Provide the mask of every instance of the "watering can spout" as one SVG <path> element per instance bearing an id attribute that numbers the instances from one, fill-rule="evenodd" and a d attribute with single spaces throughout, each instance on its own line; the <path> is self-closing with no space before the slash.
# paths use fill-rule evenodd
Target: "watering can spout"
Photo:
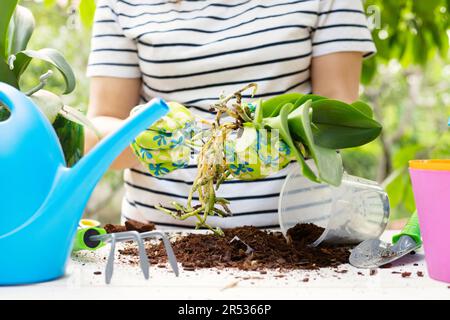
<path id="1" fill-rule="evenodd" d="M 133 138 L 167 113 L 169 108 L 165 102 L 161 99 L 154 99 L 149 102 L 148 107 L 135 112 L 117 131 L 106 137 L 93 149 L 88 153 L 72 168 L 66 171 L 70 180 L 77 181 L 82 181 L 86 191 L 91 190 L 121 152 L 129 145 Z"/>

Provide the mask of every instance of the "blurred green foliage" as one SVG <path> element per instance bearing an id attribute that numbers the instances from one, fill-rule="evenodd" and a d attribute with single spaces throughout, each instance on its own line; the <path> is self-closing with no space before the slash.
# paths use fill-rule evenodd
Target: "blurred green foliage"
<path id="1" fill-rule="evenodd" d="M 352 173 L 382 182 L 388 192 L 390 198 L 393 218 L 406 217 L 415 210 L 414 201 L 408 171 L 408 161 L 412 159 L 441 158 L 450 158 L 450 135 L 447 125 L 447 119 L 450 114 L 450 65 L 447 59 L 431 59 L 424 67 L 414 66 L 404 68 L 395 60 L 385 65 L 380 65 L 371 83 L 363 88 L 363 99 L 373 106 L 376 117 L 384 126 L 381 137 L 376 141 L 361 148 L 343 151 L 345 168 Z"/>
<path id="2" fill-rule="evenodd" d="M 408 161 L 417 158 L 450 158 L 450 136 L 447 126 L 447 120 L 450 113 L 450 67 L 449 60 L 450 0 L 399 0 L 395 1 L 375 0 L 366 0 L 365 5 L 370 25 L 374 27 L 372 33 L 378 51 L 376 56 L 365 61 L 362 81 L 365 85 L 363 89 L 363 97 L 374 107 L 376 116 L 384 127 L 383 133 L 378 141 L 358 149 L 344 152 L 344 160 L 350 172 L 382 182 L 390 197 L 393 219 L 407 216 L 416 210 L 408 170 Z"/>
<path id="3" fill-rule="evenodd" d="M 403 67 L 408 67 L 412 65 L 424 65 L 438 55 L 443 58 L 447 57 L 449 45 L 449 37 L 447 32 L 450 27 L 449 11 L 450 7 L 450 0 L 397 0 L 393 1 L 379 0 L 365 0 L 365 5 L 369 23 L 373 31 L 373 38 L 377 48 L 377 55 L 372 59 L 368 59 L 365 63 L 364 68 L 363 83 L 368 84 L 377 72 L 380 65 L 385 64 L 394 59 L 400 62 Z"/>
<path id="4" fill-rule="evenodd" d="M 415 206 L 407 169 L 408 160 L 416 158 L 450 158 L 450 135 L 447 128 L 447 119 L 450 114 L 450 61 L 449 56 L 450 0 L 366 0 L 365 5 L 370 24 L 377 26 L 372 33 L 378 51 L 377 55 L 364 61 L 362 96 L 374 109 L 376 117 L 384 126 L 383 135 L 376 141 L 364 147 L 343 151 L 345 166 L 350 173 L 383 182 L 390 197 L 393 218 L 405 217 L 413 211 Z M 85 75 L 88 54 L 93 13 L 93 0 L 23 0 L 22 4 L 31 8 L 36 17 L 39 37 L 30 39 L 33 47 L 53 47 L 62 51 L 74 69 L 77 79 L 77 88 L 72 94 L 66 97 L 66 104 L 86 108 L 88 100 L 88 80 Z M 113 190 L 121 180 L 114 175 L 111 180 Z M 35 78 L 30 77 L 31 82 L 46 70 L 36 70 Z"/>

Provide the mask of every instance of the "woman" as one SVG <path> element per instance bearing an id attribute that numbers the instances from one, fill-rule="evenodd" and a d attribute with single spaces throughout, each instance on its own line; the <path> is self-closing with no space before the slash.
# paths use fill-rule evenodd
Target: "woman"
<path id="1" fill-rule="evenodd" d="M 89 116 L 103 134 L 111 133 L 128 117 L 132 108 L 158 96 L 168 101 L 176 101 L 188 107 L 192 112 L 205 118 L 213 118 L 208 108 L 222 92 L 231 93 L 253 81 L 259 85 L 255 98 L 266 98 L 286 92 L 313 93 L 349 102 L 357 100 L 362 59 L 375 51 L 361 2 L 357 0 L 196 0 L 167 1 L 157 0 L 99 0 L 92 40 L 92 49 L 87 72 L 91 79 Z M 193 227 L 196 220 L 178 221 L 153 208 L 160 203 L 165 205 L 174 201 L 186 201 L 196 171 L 195 163 L 157 178 L 140 165 L 132 151 L 128 148 L 113 164 L 114 169 L 125 169 L 125 195 L 122 208 L 123 218 L 141 221 L 152 221 L 161 227 Z M 284 169 L 266 179 L 249 182 L 237 180 L 228 181 L 222 185 L 219 194 L 231 201 L 232 217 L 223 218 L 212 217 L 208 223 L 221 227 L 231 227 L 241 225 L 253 225 L 261 227 L 274 227 L 278 225 L 277 210 L 278 196 L 287 171 Z M 98 140 L 88 133 L 86 139 L 87 150 L 92 148 Z"/>

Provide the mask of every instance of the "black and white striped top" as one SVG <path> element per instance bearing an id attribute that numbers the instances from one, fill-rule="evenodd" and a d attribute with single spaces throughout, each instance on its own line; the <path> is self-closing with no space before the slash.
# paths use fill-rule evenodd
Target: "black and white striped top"
<path id="1" fill-rule="evenodd" d="M 265 98 L 291 91 L 311 93 L 310 74 L 310 65 L 312 57 L 343 51 L 360 51 L 367 55 L 375 51 L 361 1 L 355 0 L 185 0 L 178 1 L 145 0 L 98 0 L 88 71 L 88 76 L 103 76 L 127 78 L 142 78 L 141 98 L 144 102 L 156 96 L 183 104 L 202 117 L 212 117 L 208 107 L 222 93 L 230 93 L 253 81 L 258 84 L 258 92 L 255 98 Z M 184 202 L 195 177 L 196 168 L 193 162 L 188 168 L 180 169 L 161 178 L 155 178 L 146 173 L 144 167 L 125 171 L 126 194 L 123 203 L 123 216 L 137 220 L 149 220 L 166 227 L 191 227 L 196 220 L 176 221 L 154 209 L 154 205 L 160 203 L 166 205 L 174 200 Z M 220 188 L 220 195 L 232 201 L 233 217 L 210 219 L 211 223 L 224 227 L 248 224 L 265 227 L 278 225 L 277 200 L 287 170 L 282 171 L 264 180 L 252 182 L 228 181 Z"/>

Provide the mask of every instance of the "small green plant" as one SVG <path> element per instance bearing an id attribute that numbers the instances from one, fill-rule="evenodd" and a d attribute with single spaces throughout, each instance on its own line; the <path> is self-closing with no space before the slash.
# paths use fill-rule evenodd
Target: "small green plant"
<path id="1" fill-rule="evenodd" d="M 223 217 L 231 215 L 227 200 L 215 195 L 221 183 L 233 175 L 232 163 L 228 161 L 230 153 L 227 147 L 232 146 L 231 154 L 239 156 L 239 148 L 247 153 L 254 149 L 259 154 L 259 130 L 267 130 L 270 134 L 277 131 L 280 137 L 292 152 L 295 160 L 300 164 L 303 175 L 312 181 L 326 183 L 337 186 L 341 183 L 343 172 L 343 164 L 338 149 L 350 148 L 363 145 L 377 138 L 383 127 L 373 119 L 372 109 L 366 104 L 360 101 L 350 104 L 311 94 L 292 93 L 280 95 L 266 101 L 260 100 L 255 104 L 242 102 L 242 92 L 249 89 L 256 91 L 256 84 L 250 84 L 233 94 L 222 98 L 211 107 L 218 113 L 212 123 L 202 119 L 202 123 L 208 123 L 209 128 L 192 138 L 191 145 L 201 144 L 198 159 L 198 173 L 190 192 L 186 206 L 176 202 L 171 203 L 176 210 L 170 210 L 161 205 L 157 208 L 177 219 L 184 220 L 193 216 L 198 219 L 197 228 L 205 227 L 218 234 L 222 234 L 221 229 L 211 227 L 207 222 L 207 217 L 215 215 Z M 230 136 L 238 130 L 242 130 L 234 144 L 229 144 Z M 199 194 L 199 204 L 193 206 L 192 201 L 194 192 Z M 307 164 L 306 159 L 312 159 L 316 167 L 316 172 Z M 221 122 L 224 114 L 231 116 L 234 121 Z M 264 178 L 261 176 L 252 176 L 252 179 Z"/>
<path id="2" fill-rule="evenodd" d="M 64 104 L 60 96 L 43 89 L 49 78 L 54 74 L 51 70 L 40 76 L 35 86 L 31 88 L 22 88 L 20 80 L 34 59 L 43 61 L 59 71 L 64 80 L 64 89 L 62 94 L 69 94 L 74 90 L 76 82 L 72 69 L 61 53 L 54 49 L 48 48 L 37 50 L 26 49 L 33 32 L 35 25 L 34 17 L 30 10 L 18 4 L 18 0 L 3 0 L 0 15 L 0 81 L 11 85 L 28 95 L 43 112 L 52 124 L 60 140 L 68 167 L 73 165 L 82 157 L 84 146 L 84 135 L 83 126 L 87 126 L 95 131 L 95 129 L 81 112 Z M 9 112 L 5 107 L 0 105 L 0 122 L 9 117 Z"/>

